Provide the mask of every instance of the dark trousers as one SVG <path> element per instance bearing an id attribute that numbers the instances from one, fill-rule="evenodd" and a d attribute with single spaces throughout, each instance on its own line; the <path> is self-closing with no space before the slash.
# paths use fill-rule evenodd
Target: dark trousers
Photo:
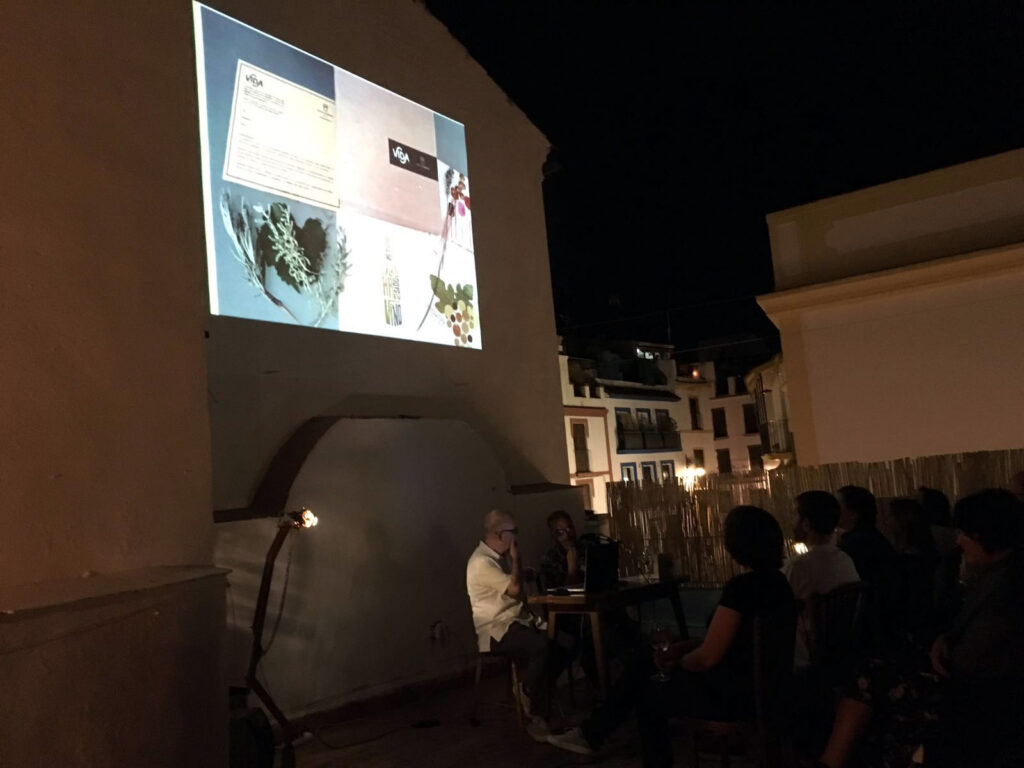
<path id="1" fill-rule="evenodd" d="M 524 688 L 531 701 L 531 714 L 547 719 L 550 717 L 550 683 L 557 673 L 559 654 L 551 652 L 546 634 L 538 629 L 514 622 L 500 641 L 491 640 L 491 654 L 509 657 L 515 661 Z"/>
<path id="2" fill-rule="evenodd" d="M 753 686 L 740 688 L 727 670 L 722 667 L 699 673 L 674 670 L 667 682 L 648 681 L 637 708 L 637 720 L 644 768 L 667 768 L 672 765 L 672 750 L 669 717 L 680 716 L 722 721 L 746 719 L 753 714 L 744 711 L 747 705 L 753 706 L 749 694 Z"/>
<path id="3" fill-rule="evenodd" d="M 624 671 L 612 686 L 605 701 L 592 712 L 590 716 L 581 726 L 584 737 L 595 748 L 599 748 L 614 729 L 629 717 L 642 700 L 651 676 L 656 671 L 649 647 L 634 647 L 624 650 L 619 657 Z"/>
<path id="4" fill-rule="evenodd" d="M 669 727 L 669 718 L 674 715 L 720 720 L 742 719 L 747 713 L 743 711 L 749 697 L 747 687 L 738 686 L 729 671 L 719 668 L 702 673 L 691 673 L 676 669 L 665 683 L 651 678 L 656 670 L 649 648 L 635 648 L 623 657 L 624 673 L 615 683 L 607 699 L 581 726 L 583 735 L 592 747 L 599 748 L 613 729 L 626 720 L 635 708 L 644 768 L 665 768 L 672 765 L 671 733 Z"/>

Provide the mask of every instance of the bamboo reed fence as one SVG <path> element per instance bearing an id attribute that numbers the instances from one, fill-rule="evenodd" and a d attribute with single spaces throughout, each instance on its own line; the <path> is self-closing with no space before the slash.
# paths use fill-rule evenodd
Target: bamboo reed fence
<path id="1" fill-rule="evenodd" d="M 659 553 L 672 554 L 676 573 L 688 575 L 690 588 L 718 588 L 739 571 L 725 549 L 722 526 L 727 511 L 740 504 L 758 505 L 773 514 L 787 534 L 793 529 L 795 496 L 812 489 L 834 492 L 846 484 L 866 487 L 880 499 L 914 495 L 919 486 L 935 487 L 953 500 L 985 488 L 1006 486 L 1010 477 L 1024 467 L 1024 449 L 1016 449 L 909 458 L 873 463 L 841 463 L 811 467 L 787 466 L 768 473 L 705 476 L 690 492 L 680 483 L 608 483 L 609 534 L 621 542 L 620 569 L 624 575 L 652 574 Z M 787 556 L 792 545 L 787 539 Z"/>

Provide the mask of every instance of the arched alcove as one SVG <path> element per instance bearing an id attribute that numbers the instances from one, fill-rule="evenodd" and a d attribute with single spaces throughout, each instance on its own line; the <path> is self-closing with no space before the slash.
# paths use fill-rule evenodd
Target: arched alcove
<path id="1" fill-rule="evenodd" d="M 260 666 L 259 677 L 290 716 L 330 708 L 460 669 L 476 651 L 465 586 L 465 562 L 479 538 L 482 517 L 489 508 L 511 505 L 504 474 L 487 443 L 464 422 L 444 419 L 340 418 L 316 441 L 292 481 L 285 509 L 308 506 L 321 517 L 317 528 L 292 534 L 279 555 L 268 611 L 266 640 L 270 640 L 287 571 L 288 591 L 277 636 Z M 250 627 L 266 551 L 274 535 L 279 519 L 266 517 L 217 525 L 216 563 L 230 569 L 228 678 L 242 681 L 251 641 Z M 446 644 L 431 640 L 430 626 L 439 620 L 446 627 L 449 638 Z"/>

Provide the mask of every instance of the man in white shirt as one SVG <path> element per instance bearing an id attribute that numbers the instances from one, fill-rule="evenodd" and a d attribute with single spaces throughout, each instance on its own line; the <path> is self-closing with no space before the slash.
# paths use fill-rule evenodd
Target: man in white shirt
<path id="1" fill-rule="evenodd" d="M 795 497 L 798 518 L 794 531 L 794 539 L 805 544 L 807 551 L 786 560 L 781 570 L 789 582 L 796 599 L 805 603 L 814 596 L 824 594 L 842 585 L 861 581 L 851 557 L 838 548 L 834 541 L 834 533 L 840 517 L 840 506 L 835 497 L 824 491 L 808 491 Z M 811 629 L 809 612 L 806 606 L 798 622 L 794 662 L 797 667 L 808 666 L 810 660 L 806 637 Z"/>
<path id="2" fill-rule="evenodd" d="M 544 741 L 549 732 L 546 723 L 550 713 L 548 639 L 539 622 L 526 608 L 521 599 L 523 591 L 516 537 L 518 531 L 511 515 L 500 510 L 493 510 L 485 516 L 483 539 L 470 557 L 467 564 L 467 588 L 480 651 L 508 656 L 515 659 L 525 693 L 525 705 L 533 717 L 528 731 L 534 738 Z"/>

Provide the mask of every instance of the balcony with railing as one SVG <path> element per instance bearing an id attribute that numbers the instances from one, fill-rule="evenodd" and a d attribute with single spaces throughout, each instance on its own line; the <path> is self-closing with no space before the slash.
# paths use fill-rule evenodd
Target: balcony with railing
<path id="1" fill-rule="evenodd" d="M 759 425 L 762 450 L 766 453 L 776 454 L 781 453 L 792 453 L 794 449 L 793 437 L 788 425 L 788 419 L 768 420 Z"/>
<path id="2" fill-rule="evenodd" d="M 619 426 L 617 430 L 617 452 L 630 451 L 681 451 L 681 439 L 678 430 L 665 426 L 653 427 L 646 429 L 629 429 Z"/>

